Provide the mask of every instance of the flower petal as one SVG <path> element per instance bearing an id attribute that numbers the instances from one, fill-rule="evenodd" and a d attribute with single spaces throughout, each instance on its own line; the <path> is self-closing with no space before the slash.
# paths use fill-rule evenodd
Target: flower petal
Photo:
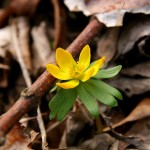
<path id="1" fill-rule="evenodd" d="M 102 57 L 102 58 L 96 61 L 89 69 L 93 68 L 94 70 L 94 71 L 92 76 L 96 75 L 101 67 L 102 67 L 104 63 L 106 58 L 104 57 Z M 87 68 L 87 70 L 88 70 L 88 69 Z"/>
<path id="2" fill-rule="evenodd" d="M 75 61 L 70 52 L 67 51 L 61 48 L 57 48 L 56 51 L 56 59 L 58 66 L 63 70 L 61 71 L 68 72 L 69 74 L 69 70 L 73 68 L 73 67 L 77 65 L 76 61 Z"/>
<path id="3" fill-rule="evenodd" d="M 58 79 L 63 80 L 67 80 L 71 79 L 71 78 L 68 73 L 64 73 L 60 68 L 52 64 L 47 64 L 46 67 L 49 73 L 53 75 L 51 76 L 53 76 Z"/>
<path id="4" fill-rule="evenodd" d="M 96 75 L 98 71 L 100 68 L 101 66 L 102 68 L 103 63 L 104 65 L 105 57 L 103 57 L 97 61 L 83 73 L 83 76 L 79 79 L 83 82 L 84 82 L 91 78 L 92 76 Z"/>
<path id="5" fill-rule="evenodd" d="M 89 45 L 86 45 L 82 50 L 79 57 L 79 63 L 78 61 L 79 66 L 82 66 L 84 72 L 85 69 L 86 70 L 90 63 L 91 56 L 90 52 L 90 48 Z"/>
<path id="6" fill-rule="evenodd" d="M 88 69 L 84 72 L 82 77 L 79 79 L 83 82 L 84 82 L 90 79 L 94 72 L 94 70 L 95 69 L 91 68 L 89 69 Z"/>
<path id="7" fill-rule="evenodd" d="M 61 83 L 59 82 L 56 83 L 57 85 L 58 86 L 65 89 L 76 88 L 74 87 L 78 86 L 79 82 L 79 80 L 71 80 L 69 81 Z"/>

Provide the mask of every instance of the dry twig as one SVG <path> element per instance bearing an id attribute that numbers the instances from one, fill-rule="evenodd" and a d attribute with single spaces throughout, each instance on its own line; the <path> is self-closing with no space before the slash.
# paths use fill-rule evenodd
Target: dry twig
<path id="1" fill-rule="evenodd" d="M 22 51 L 22 47 L 20 47 L 19 42 L 19 41 L 18 37 L 17 36 L 16 24 L 13 23 L 12 28 L 12 34 L 13 42 L 16 52 L 18 60 L 20 64 L 21 68 L 23 74 L 28 88 L 32 85 L 32 83 L 27 67 L 24 60 L 23 59 L 21 51 Z M 42 146 L 43 150 L 47 150 L 46 134 L 46 133 L 45 129 L 44 124 L 41 113 L 39 106 L 38 104 L 37 113 L 37 119 L 41 133 L 42 141 Z M 21 39 L 20 39 L 21 42 L 23 40 Z"/>
<path id="2" fill-rule="evenodd" d="M 38 113 L 37 119 L 41 133 L 42 141 L 42 149 L 44 150 L 48 150 L 48 147 L 46 146 L 48 146 L 46 134 L 45 128 L 43 120 L 39 106 L 38 105 L 37 111 L 37 115 Z"/>

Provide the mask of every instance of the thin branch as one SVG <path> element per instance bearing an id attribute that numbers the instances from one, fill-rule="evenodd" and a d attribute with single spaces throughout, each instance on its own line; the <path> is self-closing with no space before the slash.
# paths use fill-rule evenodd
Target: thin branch
<path id="1" fill-rule="evenodd" d="M 46 146 L 48 146 L 46 133 L 44 124 L 43 120 L 39 106 L 38 105 L 37 111 L 37 115 L 38 113 L 37 119 L 39 126 L 41 134 L 42 140 L 42 150 L 48 150 L 48 147 Z"/>
<path id="2" fill-rule="evenodd" d="M 48 73 L 50 72 L 46 71 L 32 84 L 32 86 L 28 89 L 23 90 L 19 99 L 0 119 L 0 141 L 4 141 L 3 140 L 5 136 L 9 131 L 22 117 L 26 113 L 33 108 L 35 108 L 38 104 L 41 97 L 42 96 L 47 92 L 50 87 L 51 87 L 55 80 L 53 76 Z M 97 19 L 93 19 L 73 42 L 67 49 L 72 53 L 74 57 L 78 54 L 85 45 L 85 44 L 89 43 L 104 26 L 102 23 L 98 22 L 98 20 Z"/>
<path id="3" fill-rule="evenodd" d="M 22 72 L 25 79 L 26 84 L 28 88 L 32 85 L 32 83 L 27 67 L 25 63 L 25 60 L 23 58 L 22 53 L 21 53 L 23 49 L 22 48 L 19 44 L 19 40 L 17 36 L 17 24 L 13 23 L 11 29 L 12 27 L 12 37 L 13 41 L 12 39 L 15 48 L 18 60 L 21 67 Z M 41 134 L 42 140 L 42 146 L 43 150 L 47 150 L 48 149 L 47 146 L 48 145 L 47 142 L 46 133 L 44 124 L 43 120 L 39 106 L 38 104 L 37 111 L 37 119 L 39 126 Z M 21 38 L 20 41 L 22 40 Z"/>

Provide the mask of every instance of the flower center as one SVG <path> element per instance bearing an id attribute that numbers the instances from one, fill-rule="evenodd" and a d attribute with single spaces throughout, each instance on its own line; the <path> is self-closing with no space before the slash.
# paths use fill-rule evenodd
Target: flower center
<path id="1" fill-rule="evenodd" d="M 79 79 L 82 73 L 79 69 L 80 68 L 74 68 L 73 73 L 73 75 L 75 79 Z"/>
<path id="2" fill-rule="evenodd" d="M 81 66 L 77 65 L 73 65 L 72 69 L 70 71 L 71 74 L 73 79 L 80 79 L 83 73 L 83 70 Z"/>

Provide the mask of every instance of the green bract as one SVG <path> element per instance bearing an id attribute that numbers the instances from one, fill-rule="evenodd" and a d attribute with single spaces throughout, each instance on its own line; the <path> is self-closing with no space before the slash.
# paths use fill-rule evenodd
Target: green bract
<path id="1" fill-rule="evenodd" d="M 98 109 L 99 111 L 97 100 L 103 103 L 112 107 L 118 106 L 117 105 L 117 100 L 115 99 L 122 100 L 122 96 L 120 92 L 118 90 L 102 81 L 100 79 L 113 77 L 117 75 L 121 69 L 121 66 L 117 66 L 112 68 L 103 70 L 99 70 L 102 66 L 104 62 L 105 58 L 106 57 L 103 57 L 97 61 L 94 62 L 90 64 L 90 49 L 88 45 L 86 45 L 83 49 L 79 57 L 79 62 L 75 62 L 75 61 L 69 52 L 59 48 L 58 51 L 56 49 L 56 58 L 60 68 L 56 66 L 49 64 L 47 66 L 47 70 L 53 75 L 61 81 L 56 83 L 59 87 L 56 94 L 55 95 L 52 99 L 49 104 L 49 108 L 51 109 L 50 115 L 50 119 L 52 119 L 56 117 L 60 121 L 64 119 L 64 118 L 73 106 L 77 98 L 78 97 L 92 115 L 93 117 L 97 117 L 99 114 Z M 67 56 L 68 60 L 66 60 L 63 58 L 60 59 L 61 56 Z M 67 64 L 69 60 L 71 63 L 71 65 Z M 87 61 L 84 56 L 85 54 L 87 57 Z M 65 64 L 63 67 L 63 63 Z M 57 75 L 57 71 L 59 72 Z M 68 69 L 65 68 L 67 67 Z"/>
<path id="2" fill-rule="evenodd" d="M 60 122 L 63 119 L 72 107 L 77 97 L 77 93 L 76 89 L 68 89 L 68 90 L 60 88 L 56 94 L 52 99 L 49 104 L 49 108 L 51 109 L 50 118 L 51 119 L 55 118 L 57 115 L 57 118 Z"/>
<path id="3" fill-rule="evenodd" d="M 99 70 L 98 73 L 93 77 L 96 78 L 104 78 L 102 79 L 107 78 L 111 78 L 117 75 L 120 71 L 122 67 L 120 64 L 119 66 L 118 66 L 111 68 L 103 70 Z"/>

